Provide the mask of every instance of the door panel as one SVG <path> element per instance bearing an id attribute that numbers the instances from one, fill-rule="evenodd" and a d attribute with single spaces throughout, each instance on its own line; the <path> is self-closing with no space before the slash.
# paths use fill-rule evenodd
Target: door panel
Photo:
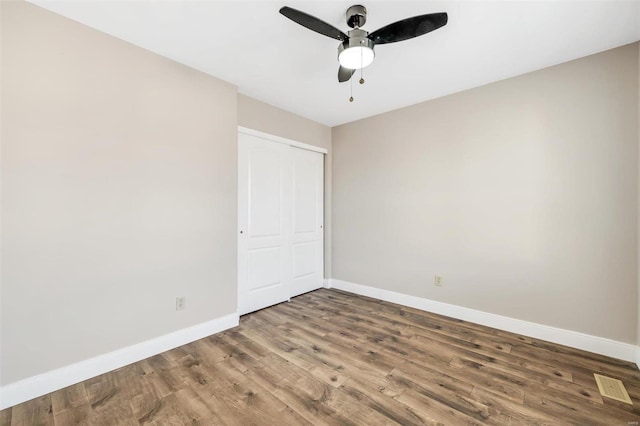
<path id="1" fill-rule="evenodd" d="M 248 170 L 249 190 L 249 234 L 250 238 L 269 237 L 279 237 L 283 235 L 283 222 L 282 213 L 283 193 L 282 152 L 271 147 L 255 146 L 249 148 L 249 166 Z"/>
<path id="2" fill-rule="evenodd" d="M 317 272 L 316 258 L 317 256 L 317 247 L 318 245 L 316 241 L 306 242 L 298 243 L 293 245 L 293 254 L 294 272 L 293 270 L 294 277 L 303 277 Z"/>
<path id="3" fill-rule="evenodd" d="M 282 252 L 282 247 L 270 247 L 266 248 L 259 248 L 248 251 L 248 280 L 249 288 L 253 291 L 260 290 L 280 284 L 282 280 L 280 267 Z"/>
<path id="4" fill-rule="evenodd" d="M 292 296 L 298 295 L 322 287 L 323 275 L 323 180 L 324 155 L 318 153 L 296 148 L 292 148 L 293 168 L 293 231 L 292 240 L 293 262 L 293 273 L 291 291 Z"/>
<path id="5" fill-rule="evenodd" d="M 294 232 L 298 235 L 305 233 L 317 233 L 318 218 L 317 215 L 318 202 L 317 195 L 318 190 L 317 173 L 317 163 L 315 155 L 321 155 L 309 152 L 312 156 L 301 150 L 296 150 L 294 156 L 295 160 L 294 167 Z"/>
<path id="6" fill-rule="evenodd" d="M 290 296 L 291 272 L 290 238 L 287 225 L 291 219 L 290 211 L 291 189 L 291 166 L 290 153 L 287 146 L 275 143 L 269 143 L 257 137 L 239 133 L 239 174 L 238 179 L 239 191 L 238 198 L 239 220 L 238 261 L 238 308 L 241 315 L 287 300 Z"/>

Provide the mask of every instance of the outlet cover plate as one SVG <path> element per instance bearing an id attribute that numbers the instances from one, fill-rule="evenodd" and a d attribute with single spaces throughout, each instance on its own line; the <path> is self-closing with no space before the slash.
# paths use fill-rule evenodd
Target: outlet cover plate
<path id="1" fill-rule="evenodd" d="M 183 310 L 185 309 L 186 299 L 185 297 L 177 297 L 176 300 L 176 310 Z"/>

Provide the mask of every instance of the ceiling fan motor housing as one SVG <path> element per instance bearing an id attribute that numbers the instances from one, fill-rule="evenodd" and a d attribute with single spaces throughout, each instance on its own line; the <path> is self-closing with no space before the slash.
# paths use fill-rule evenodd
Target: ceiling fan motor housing
<path id="1" fill-rule="evenodd" d="M 361 28 L 366 22 L 366 16 L 367 12 L 365 7 L 361 5 L 353 5 L 347 9 L 346 15 L 347 25 L 351 28 Z"/>

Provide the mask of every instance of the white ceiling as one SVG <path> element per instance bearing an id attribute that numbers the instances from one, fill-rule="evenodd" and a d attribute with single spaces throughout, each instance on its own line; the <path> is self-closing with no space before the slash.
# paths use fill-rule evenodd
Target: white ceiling
<path id="1" fill-rule="evenodd" d="M 369 16 L 364 28 L 370 32 L 392 22 L 415 15 L 446 11 L 449 15 L 449 25 L 424 36 L 399 43 L 377 46 L 375 63 L 364 70 L 365 85 L 361 86 L 353 78 L 353 103 L 349 102 L 350 84 L 337 82 L 337 41 L 303 28 L 278 13 L 279 8 L 285 5 L 307 12 L 346 32 L 345 10 L 357 1 L 133 1 L 81 1 L 33 0 L 36 4 L 107 33 L 237 85 L 239 92 L 329 126 L 341 124 L 549 66 L 640 40 L 640 1 L 378 1 L 365 1 Z"/>

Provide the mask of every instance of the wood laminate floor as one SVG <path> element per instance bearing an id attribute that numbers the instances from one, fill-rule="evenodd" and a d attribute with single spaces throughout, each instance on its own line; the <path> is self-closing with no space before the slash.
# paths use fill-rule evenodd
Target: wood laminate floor
<path id="1" fill-rule="evenodd" d="M 99 425 L 182 424 L 239 425 L 407 425 L 438 424 L 457 425 L 478 424 L 637 425 L 640 420 L 640 373 L 633 364 L 465 322 L 335 290 L 322 289 L 295 298 L 285 303 L 243 316 L 238 327 L 161 354 L 0 412 L 0 425 L 75 424 Z M 592 372 L 622 379 L 635 405 L 629 405 L 600 396 Z"/>

